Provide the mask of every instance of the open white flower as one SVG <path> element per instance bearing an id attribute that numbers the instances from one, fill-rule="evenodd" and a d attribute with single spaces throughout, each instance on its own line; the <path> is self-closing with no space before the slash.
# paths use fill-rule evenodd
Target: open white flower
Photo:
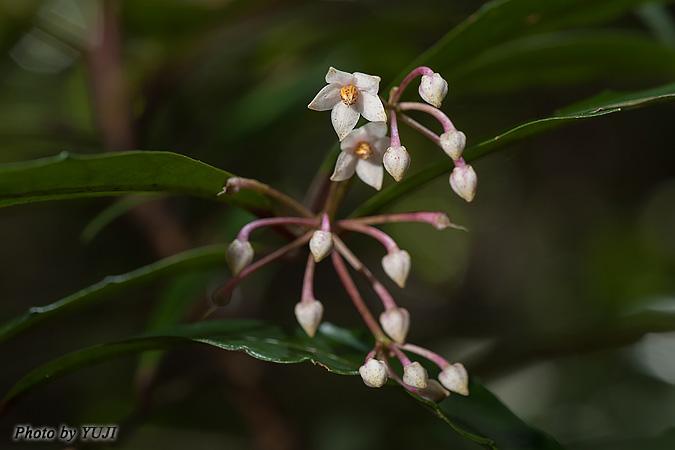
<path id="1" fill-rule="evenodd" d="M 383 105 L 378 96 L 380 77 L 356 72 L 352 74 L 330 67 L 325 79 L 328 84 L 319 92 L 308 106 L 311 110 L 322 111 L 331 110 L 331 121 L 341 142 L 353 130 L 361 116 L 372 122 L 386 122 L 387 118 Z"/>
<path id="2" fill-rule="evenodd" d="M 383 156 L 391 140 L 385 136 L 388 128 L 385 122 L 371 122 L 351 132 L 341 143 L 341 153 L 337 160 L 334 172 L 331 177 L 331 181 L 342 181 L 352 177 L 355 171 L 362 181 L 380 191 L 383 180 Z"/>

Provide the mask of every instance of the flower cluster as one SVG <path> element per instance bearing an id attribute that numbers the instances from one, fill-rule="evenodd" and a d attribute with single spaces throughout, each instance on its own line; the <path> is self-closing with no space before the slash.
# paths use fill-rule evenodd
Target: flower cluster
<path id="1" fill-rule="evenodd" d="M 424 134 L 443 150 L 453 160 L 455 167 L 450 176 L 449 182 L 453 190 L 467 202 L 472 202 L 476 194 L 477 178 L 475 170 L 461 158 L 466 142 L 466 134 L 457 130 L 451 120 L 439 109 L 448 91 L 447 82 L 430 68 L 422 66 L 415 69 L 408 74 L 399 86 L 393 89 L 387 103 L 378 97 L 380 77 L 358 73 L 350 74 L 331 67 L 325 77 L 327 84 L 307 107 L 318 111 L 331 110 L 331 120 L 341 142 L 341 150 L 331 180 L 338 181 L 349 179 L 355 172 L 362 181 L 378 190 L 382 188 L 383 168 L 399 183 L 410 167 L 411 158 L 405 146 L 401 144 L 398 127 L 398 118 Z M 438 135 L 407 116 L 405 112 L 412 110 L 428 113 L 439 122 L 444 132 Z M 412 80 L 421 75 L 418 93 L 425 102 L 400 102 L 401 96 Z M 387 138 L 387 116 L 385 109 L 389 112 L 391 138 Z M 355 130 L 361 116 L 370 122 Z"/>
<path id="2" fill-rule="evenodd" d="M 314 295 L 314 279 L 315 265 L 329 258 L 339 279 L 377 342 L 358 371 L 368 387 L 381 387 L 391 378 L 413 393 L 434 401 L 440 401 L 452 392 L 468 396 L 468 375 L 462 363 L 451 363 L 432 351 L 406 342 L 410 325 L 410 314 L 406 309 L 398 306 L 388 290 L 347 246 L 341 238 L 347 233 L 361 233 L 379 241 L 387 252 L 380 261 L 384 272 L 398 287 L 404 288 L 411 269 L 411 258 L 408 252 L 399 248 L 393 238 L 374 226 L 386 223 L 415 222 L 427 223 L 438 230 L 457 228 L 443 212 L 420 211 L 337 220 L 333 217 L 337 202 L 337 189 L 331 189 L 322 209 L 315 212 L 269 186 L 252 179 L 231 177 L 221 193 L 230 194 L 243 189 L 257 190 L 283 203 L 298 216 L 265 218 L 253 221 L 243 227 L 228 248 L 226 258 L 234 276 L 215 292 L 213 298 L 216 305 L 226 304 L 237 285 L 250 274 L 291 250 L 308 244 L 309 250 L 300 299 L 294 310 L 298 322 L 307 335 L 313 338 L 323 320 L 324 306 Z M 450 183 L 454 191 L 467 201 L 472 201 L 475 195 L 477 178 L 474 171 L 461 157 L 466 141 L 465 137 L 439 108 L 449 86 L 441 76 L 425 66 L 412 71 L 392 93 L 387 102 L 378 97 L 380 77 L 357 73 L 351 74 L 330 68 L 326 76 L 327 84 L 309 105 L 310 110 L 331 110 L 331 120 L 340 140 L 341 150 L 330 180 L 336 183 L 347 180 L 355 174 L 368 185 L 380 191 L 385 169 L 397 182 L 403 179 L 410 164 L 410 156 L 399 140 L 398 119 L 430 138 L 454 160 L 455 168 L 450 176 Z M 271 226 L 284 228 L 295 237 L 290 243 L 254 262 L 254 250 L 248 237 L 255 229 Z M 348 265 L 365 278 L 381 302 L 383 309 L 377 321 L 366 305 L 349 272 Z M 439 136 L 412 120 L 404 112 L 409 110 L 427 112 L 437 119 L 445 131 Z M 399 101 L 407 85 L 418 75 L 422 75 L 418 93 L 426 103 Z M 418 355 L 437 365 L 441 371 L 438 380 L 429 379 L 427 371 L 419 362 L 410 360 L 408 354 Z M 394 357 L 404 368 L 400 378 L 391 362 Z M 355 128 L 361 116 L 369 122 L 359 128 Z"/>

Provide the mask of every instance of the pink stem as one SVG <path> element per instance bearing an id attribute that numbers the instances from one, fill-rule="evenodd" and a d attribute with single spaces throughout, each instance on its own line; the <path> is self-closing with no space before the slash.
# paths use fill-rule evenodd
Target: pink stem
<path id="1" fill-rule="evenodd" d="M 427 349 L 418 346 L 413 344 L 405 344 L 401 346 L 401 349 L 414 353 L 427 359 L 435 364 L 443 370 L 446 367 L 451 364 L 450 362 L 439 355 Z"/>
<path id="2" fill-rule="evenodd" d="M 381 300 L 386 311 L 399 308 L 398 307 L 393 298 L 386 289 L 375 277 L 370 271 L 349 249 L 344 243 L 343 241 L 336 236 L 334 236 L 334 241 L 335 247 L 342 256 L 349 262 L 352 267 L 364 276 L 371 285 L 373 289 Z"/>
<path id="3" fill-rule="evenodd" d="M 412 363 L 410 359 L 402 352 L 398 346 L 399 345 L 390 345 L 389 348 L 393 351 L 396 356 L 401 362 L 404 367 L 409 365 Z"/>
<path id="4" fill-rule="evenodd" d="M 312 254 L 310 252 L 307 262 L 306 269 L 304 274 L 303 281 L 301 301 L 306 302 L 310 302 L 316 299 L 315 298 L 313 288 L 313 282 L 315 267 L 316 264 Z"/>
<path id="5" fill-rule="evenodd" d="M 367 225 L 349 220 L 341 220 L 336 223 L 340 228 L 365 234 L 370 236 L 381 242 L 386 248 L 388 253 L 394 252 L 400 250 L 397 244 L 389 235 L 378 229 Z"/>
<path id="6" fill-rule="evenodd" d="M 318 224 L 316 219 L 289 217 L 276 217 L 274 218 L 266 218 L 253 221 L 245 225 L 240 231 L 237 236 L 238 240 L 243 242 L 249 240 L 249 234 L 256 229 L 267 226 L 286 225 L 299 225 L 311 227 L 316 227 Z"/>
<path id="7" fill-rule="evenodd" d="M 240 274 L 236 277 L 232 278 L 214 292 L 212 296 L 214 303 L 222 305 L 227 303 L 237 285 L 252 273 L 292 250 L 306 244 L 311 238 L 313 233 L 310 231 L 284 246 L 256 261 L 242 270 Z"/>
<path id="8" fill-rule="evenodd" d="M 365 358 L 365 362 L 368 362 L 369 359 L 375 358 L 380 348 L 376 347 L 372 349 Z"/>
<path id="9" fill-rule="evenodd" d="M 315 218 L 315 214 L 310 211 L 301 204 L 285 194 L 267 185 L 256 180 L 239 177 L 232 177 L 227 180 L 227 183 L 223 190 L 218 195 L 225 193 L 235 193 L 242 188 L 254 190 L 260 192 L 273 198 L 285 205 L 294 210 L 302 216 L 310 219 Z"/>
<path id="10" fill-rule="evenodd" d="M 388 214 L 358 218 L 341 220 L 336 222 L 336 226 L 343 227 L 344 222 L 357 223 L 365 225 L 372 225 L 388 223 L 415 222 L 427 223 L 433 226 L 438 230 L 442 230 L 449 227 L 460 228 L 464 228 L 452 224 L 447 214 L 440 211 L 436 212 L 420 211 L 418 212 L 411 212 Z"/>
<path id="11" fill-rule="evenodd" d="M 439 136 L 433 132 L 405 114 L 401 114 L 400 120 L 418 131 L 437 145 L 437 146 L 442 147 L 441 145 Z M 466 163 L 462 156 L 458 161 L 452 161 L 456 167 L 465 167 Z"/>
<path id="12" fill-rule="evenodd" d="M 322 216 L 321 225 L 321 231 L 330 232 L 331 230 L 330 221 L 330 217 L 328 213 L 324 212 Z"/>
<path id="13" fill-rule="evenodd" d="M 396 111 L 392 108 L 390 111 L 390 132 L 391 136 L 390 147 L 396 147 L 401 146 L 401 142 L 399 132 L 396 115 Z"/>
<path id="14" fill-rule="evenodd" d="M 422 75 L 433 76 L 434 71 L 428 67 L 424 66 L 420 66 L 412 70 L 404 79 L 400 84 L 390 99 L 390 104 L 395 105 L 397 104 L 403 92 L 411 81 L 417 76 Z"/>
<path id="15" fill-rule="evenodd" d="M 400 120 L 418 131 L 433 142 L 440 147 L 440 139 L 438 135 L 433 132 L 405 114 L 401 114 Z"/>
<path id="16" fill-rule="evenodd" d="M 386 343 L 389 339 L 379 325 L 368 309 L 350 275 L 339 253 L 334 251 L 331 254 L 332 261 L 337 274 L 351 299 L 366 324 L 377 341 Z"/>
<path id="17" fill-rule="evenodd" d="M 450 119 L 441 110 L 430 105 L 425 103 L 417 102 L 403 102 L 398 105 L 399 110 L 404 111 L 411 110 L 415 110 L 425 112 L 433 116 L 440 122 L 443 127 L 444 132 L 453 131 L 457 131 L 454 125 Z"/>

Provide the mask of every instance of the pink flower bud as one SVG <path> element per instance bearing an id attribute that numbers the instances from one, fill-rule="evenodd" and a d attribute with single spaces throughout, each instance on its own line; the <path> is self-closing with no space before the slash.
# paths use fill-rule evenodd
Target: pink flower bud
<path id="1" fill-rule="evenodd" d="M 451 173 L 449 181 L 452 188 L 457 194 L 468 202 L 472 202 L 476 194 L 477 186 L 477 176 L 471 165 L 466 165 L 462 167 L 458 166 L 454 168 L 453 172 Z"/>
<path id="2" fill-rule="evenodd" d="M 439 375 L 439 380 L 448 390 L 465 396 L 469 396 L 468 381 L 468 374 L 464 366 L 460 363 L 448 364 Z"/>
<path id="3" fill-rule="evenodd" d="M 450 396 L 450 392 L 443 387 L 438 381 L 430 378 L 427 382 L 427 387 L 422 389 L 416 389 L 415 392 L 417 395 L 427 400 L 437 403 Z"/>
<path id="4" fill-rule="evenodd" d="M 385 168 L 390 175 L 398 182 L 402 180 L 408 169 L 410 164 L 410 157 L 405 147 L 403 146 L 396 146 L 388 148 L 384 155 L 383 162 Z"/>
<path id="5" fill-rule="evenodd" d="M 453 161 L 458 161 L 461 156 L 466 144 L 466 137 L 464 133 L 460 131 L 452 130 L 444 133 L 440 136 L 440 140 L 441 146 L 445 153 L 453 159 Z"/>
<path id="6" fill-rule="evenodd" d="M 404 288 L 411 268 L 411 258 L 408 252 L 404 250 L 397 250 L 389 253 L 382 258 L 382 266 L 385 272 L 399 287 Z"/>
<path id="7" fill-rule="evenodd" d="M 440 108 L 443 100 L 448 92 L 448 83 L 443 79 L 439 73 L 434 73 L 433 76 L 422 75 L 421 82 L 419 88 L 419 94 L 423 100 L 437 108 Z"/>
<path id="8" fill-rule="evenodd" d="M 296 304 L 294 311 L 298 322 L 309 337 L 314 337 L 322 319 L 324 309 L 322 304 L 317 300 L 305 300 Z"/>
<path id="9" fill-rule="evenodd" d="M 333 249 L 334 243 L 333 244 L 332 232 L 318 230 L 314 232 L 312 237 L 309 243 L 310 250 L 314 257 L 315 262 L 319 262 L 323 259 L 330 254 Z"/>
<path id="10" fill-rule="evenodd" d="M 234 276 L 238 276 L 242 270 L 248 266 L 252 262 L 254 255 L 254 251 L 249 241 L 242 242 L 236 239 L 228 246 L 226 253 L 226 261 Z"/>
<path id="11" fill-rule="evenodd" d="M 391 339 L 400 344 L 404 344 L 409 330 L 410 322 L 410 316 L 408 311 L 404 308 L 396 308 L 383 312 L 380 316 L 380 323 L 384 331 Z"/>
<path id="12" fill-rule="evenodd" d="M 428 385 L 428 375 L 426 369 L 418 362 L 414 362 L 404 367 L 404 374 L 402 378 L 403 381 L 406 385 L 417 388 L 422 389 L 426 388 Z"/>
<path id="13" fill-rule="evenodd" d="M 366 386 L 373 388 L 378 388 L 383 386 L 386 382 L 388 378 L 388 369 L 385 362 L 372 358 L 359 368 L 359 372 Z"/>

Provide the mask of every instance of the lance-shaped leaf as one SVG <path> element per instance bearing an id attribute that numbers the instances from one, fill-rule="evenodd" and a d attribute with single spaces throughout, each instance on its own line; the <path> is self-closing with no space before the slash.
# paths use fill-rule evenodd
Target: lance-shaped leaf
<path id="1" fill-rule="evenodd" d="M 675 82 L 667 85 L 637 92 L 627 93 L 606 92 L 561 110 L 558 114 L 548 117 L 528 122 L 513 128 L 492 138 L 483 141 L 465 150 L 462 156 L 468 161 L 472 161 L 516 142 L 541 133 L 579 121 L 646 106 L 655 103 L 675 100 Z M 411 176 L 406 177 L 403 181 L 387 188 L 372 197 L 353 212 L 350 216 L 357 217 L 370 215 L 383 208 L 402 196 L 424 185 L 439 176 L 446 175 L 452 171 L 453 163 L 450 159 L 444 159 Z"/>
<path id="2" fill-rule="evenodd" d="M 276 326 L 253 320 L 218 320 L 181 325 L 119 341 L 86 348 L 58 358 L 40 367 L 27 375 L 15 384 L 0 403 L 0 415 L 8 411 L 14 403 L 29 394 L 59 378 L 80 369 L 117 358 L 146 351 L 168 349 L 187 345 L 204 344 L 230 351 L 241 351 L 261 360 L 278 363 L 298 363 L 308 361 L 336 374 L 357 375 L 359 367 L 372 344 L 363 342 L 363 336 L 324 322 L 315 337 L 310 338 L 300 331 L 288 332 Z M 494 449 L 560 449 L 559 445 L 547 435 L 530 427 L 517 417 L 492 394 L 475 380 L 471 380 L 471 396 L 466 397 L 454 395 L 438 404 L 410 395 L 462 435 L 487 448 Z"/>
<path id="3" fill-rule="evenodd" d="M 112 296 L 148 283 L 162 277 L 174 276 L 207 267 L 224 266 L 226 245 L 215 245 L 207 247 L 190 250 L 167 258 L 118 276 L 108 276 L 99 282 L 54 303 L 40 307 L 34 307 L 22 315 L 5 323 L 0 326 L 0 344 L 21 333 L 45 321 L 106 299 Z"/>
<path id="4" fill-rule="evenodd" d="M 254 212 L 269 208 L 269 201 L 257 192 L 243 190 L 236 194 L 216 196 L 232 174 L 182 155 L 166 152 L 133 151 L 94 155 L 72 155 L 64 152 L 57 156 L 0 166 L 0 207 L 39 201 L 135 193 L 162 192 L 197 196 L 231 203 Z"/>

